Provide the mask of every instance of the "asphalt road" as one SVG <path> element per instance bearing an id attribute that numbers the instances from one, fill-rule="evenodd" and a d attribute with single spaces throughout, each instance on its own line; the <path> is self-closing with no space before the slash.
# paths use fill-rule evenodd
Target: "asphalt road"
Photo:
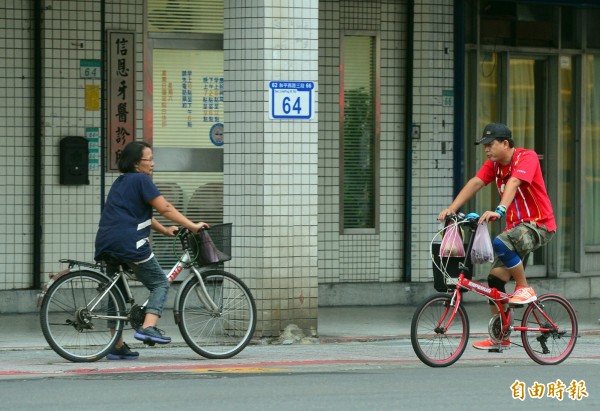
<path id="1" fill-rule="evenodd" d="M 557 406 L 581 410 L 600 409 L 600 336 L 586 335 L 580 338 L 571 357 L 558 366 L 539 366 L 529 359 L 522 348 L 517 347 L 500 354 L 492 354 L 468 348 L 462 358 L 451 367 L 440 369 L 428 368 L 415 357 L 409 339 L 331 344 L 257 345 L 248 347 L 235 358 L 227 360 L 208 360 L 198 356 L 187 347 L 141 348 L 141 359 L 134 361 L 100 361 L 92 363 L 68 363 L 50 350 L 0 350 L 0 396 L 3 410 L 58 410 L 71 409 L 102 410 L 126 409 L 133 410 L 163 409 L 182 410 L 214 409 L 225 410 L 386 410 L 399 409 L 424 410 L 447 409 L 476 410 L 507 407 L 534 410 Z"/>

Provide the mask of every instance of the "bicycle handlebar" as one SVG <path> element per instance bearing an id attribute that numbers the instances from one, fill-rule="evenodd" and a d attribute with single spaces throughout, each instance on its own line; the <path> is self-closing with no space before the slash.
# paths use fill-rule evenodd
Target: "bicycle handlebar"
<path id="1" fill-rule="evenodd" d="M 190 249 L 191 246 L 190 241 L 190 236 L 187 234 L 192 234 L 191 230 L 185 227 L 181 226 L 176 232 L 176 239 L 179 238 L 181 245 L 183 249 Z M 206 226 L 208 227 L 201 227 L 194 235 L 198 234 L 202 231 L 206 230 L 210 230 L 210 226 Z"/>
<path id="2" fill-rule="evenodd" d="M 192 231 L 187 228 L 182 226 L 175 231 L 175 235 L 177 236 L 181 234 L 183 236 L 191 232 Z M 194 234 L 197 234 L 204 230 L 210 230 L 210 226 L 206 227 L 202 227 Z"/>
<path id="3" fill-rule="evenodd" d="M 454 222 L 458 223 L 463 221 L 473 223 L 473 222 L 478 223 L 480 216 L 479 214 L 472 212 L 466 214 L 459 212 L 459 213 L 446 216 L 444 222 L 446 226 L 449 223 Z M 488 221 L 494 221 L 499 220 L 494 217 Z"/>

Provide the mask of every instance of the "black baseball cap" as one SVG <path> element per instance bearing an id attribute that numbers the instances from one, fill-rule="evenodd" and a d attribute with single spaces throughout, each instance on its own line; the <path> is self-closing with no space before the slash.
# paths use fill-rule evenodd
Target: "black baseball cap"
<path id="1" fill-rule="evenodd" d="M 489 143 L 496 139 L 501 140 L 512 139 L 512 133 L 510 129 L 504 124 L 500 123 L 490 123 L 483 129 L 482 137 L 479 141 L 475 142 L 475 145 L 483 144 L 484 145 Z"/>

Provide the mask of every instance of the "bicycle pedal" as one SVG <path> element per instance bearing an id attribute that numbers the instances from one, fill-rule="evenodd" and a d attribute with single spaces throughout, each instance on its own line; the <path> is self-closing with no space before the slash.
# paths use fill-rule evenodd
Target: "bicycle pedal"
<path id="1" fill-rule="evenodd" d="M 510 345 L 509 347 L 500 347 L 489 349 L 488 352 L 493 353 L 502 353 L 502 352 L 510 349 Z"/>
<path id="2" fill-rule="evenodd" d="M 144 344 L 149 346 L 151 347 L 155 346 L 156 343 L 154 341 L 150 340 L 144 340 L 143 342 Z"/>

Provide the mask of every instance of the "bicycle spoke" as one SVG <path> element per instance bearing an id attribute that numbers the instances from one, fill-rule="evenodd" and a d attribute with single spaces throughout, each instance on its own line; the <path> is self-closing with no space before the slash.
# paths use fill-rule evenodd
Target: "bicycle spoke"
<path id="1" fill-rule="evenodd" d="M 252 297 L 248 289 L 239 279 L 228 273 L 215 271 L 214 274 L 205 274 L 204 279 L 207 295 L 203 296 L 201 284 L 196 280 L 188 284 L 182 292 L 181 310 L 182 320 L 179 325 L 183 336 L 193 350 L 208 358 L 228 358 L 240 352 L 248 343 L 252 337 L 256 321 L 256 311 Z M 208 298 L 219 308 L 216 312 L 208 309 L 204 304 Z"/>
<path id="2" fill-rule="evenodd" d="M 417 308 L 411 324 L 411 342 L 418 357 L 426 364 L 432 367 L 440 367 L 450 365 L 457 361 L 465 350 L 468 337 L 469 327 L 468 317 L 461 305 L 458 309 L 456 315 L 449 329 L 444 329 L 446 323 L 441 320 L 448 321 L 451 297 L 445 294 L 438 294 L 427 299 Z"/>
<path id="3" fill-rule="evenodd" d="M 525 327 L 549 329 L 551 331 L 525 331 L 521 333 L 524 348 L 529 356 L 536 362 L 540 364 L 557 364 L 565 360 L 573 350 L 576 342 L 578 331 L 576 315 L 570 304 L 563 297 L 556 295 L 544 295 L 539 298 L 537 303 L 529 305 L 523 316 L 522 326 Z M 551 322 L 547 320 L 541 311 L 551 320 Z"/>
<path id="4" fill-rule="evenodd" d="M 116 287 L 108 292 L 98 291 L 104 289 L 108 279 L 97 273 L 85 271 L 75 271 L 60 278 L 47 291 L 42 302 L 40 321 L 45 338 L 53 349 L 61 356 L 71 361 L 93 361 L 103 357 L 113 345 L 123 326 L 123 320 L 109 320 L 97 318 L 95 316 L 124 315 L 124 303 Z M 88 309 L 92 301 L 97 309 L 94 313 L 90 313 Z"/>

